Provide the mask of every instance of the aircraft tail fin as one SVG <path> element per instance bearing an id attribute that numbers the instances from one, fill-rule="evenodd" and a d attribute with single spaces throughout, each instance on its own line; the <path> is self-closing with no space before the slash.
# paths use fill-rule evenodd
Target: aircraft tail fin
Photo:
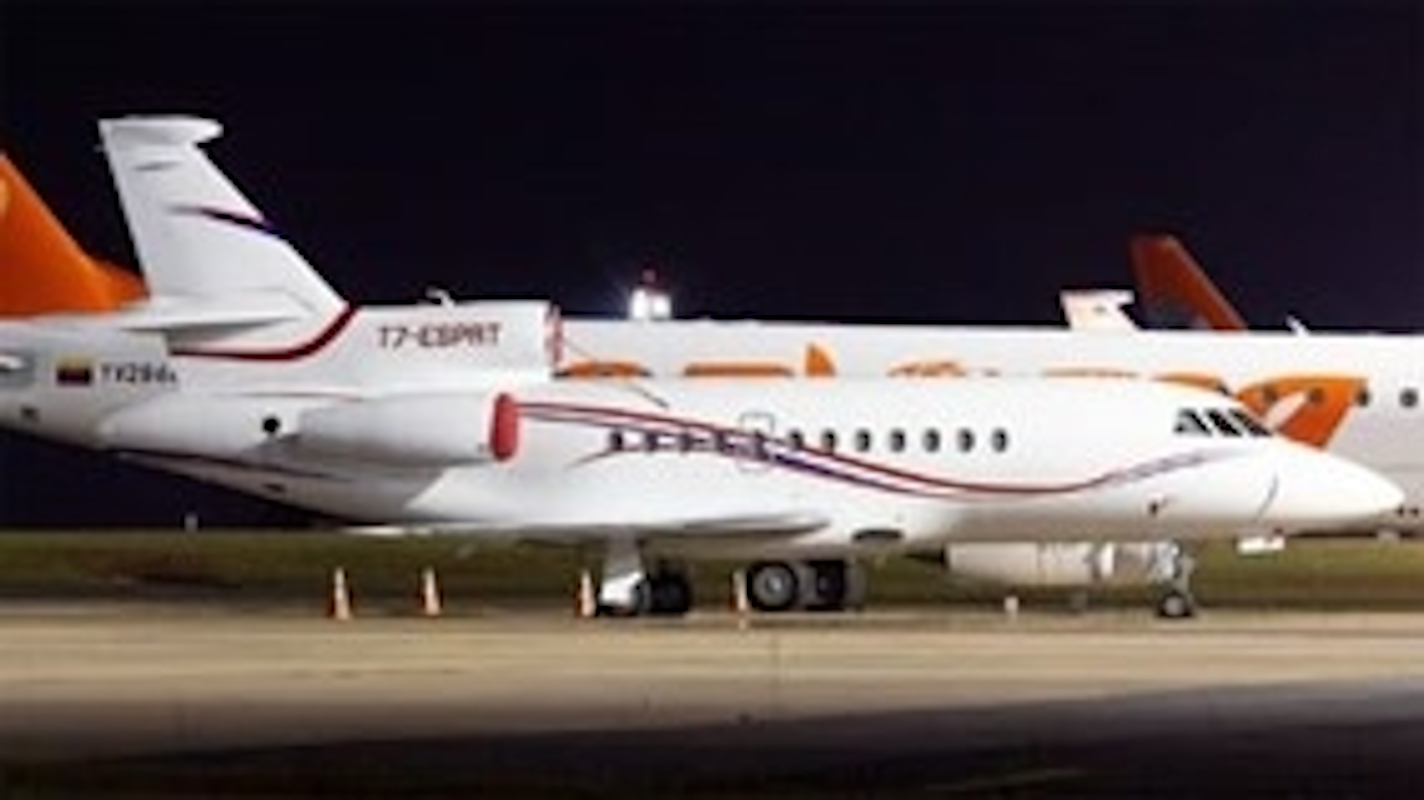
<path id="1" fill-rule="evenodd" d="M 346 304 L 209 158 L 200 146 L 220 135 L 221 127 L 216 121 L 184 116 L 140 116 L 101 120 L 99 124 L 102 142 L 151 295 L 162 300 L 234 301 L 249 306 L 266 303 L 318 317 L 337 314 Z"/>
<path id="2" fill-rule="evenodd" d="M 1071 330 L 1118 331 L 1137 331 L 1138 325 L 1124 309 L 1133 302 L 1134 296 L 1130 291 L 1107 289 L 1065 290 L 1060 293 L 1060 303 L 1068 326 Z"/>
<path id="3" fill-rule="evenodd" d="M 88 256 L 71 236 L 8 156 L 0 153 L 0 317 L 23 317 L 53 313 L 90 313 L 111 311 L 145 296 L 144 284 L 132 273 Z"/>
<path id="4" fill-rule="evenodd" d="M 1176 237 L 1164 235 L 1145 235 L 1132 238 L 1129 248 L 1137 285 L 1146 316 L 1158 324 L 1185 324 L 1190 327 L 1209 328 L 1217 330 L 1246 330 L 1247 326 L 1243 318 L 1218 289 L 1195 260 Z"/>

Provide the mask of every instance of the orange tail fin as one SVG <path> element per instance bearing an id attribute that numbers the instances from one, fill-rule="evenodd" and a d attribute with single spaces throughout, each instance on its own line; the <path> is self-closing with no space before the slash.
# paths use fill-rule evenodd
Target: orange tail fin
<path id="1" fill-rule="evenodd" d="M 81 249 L 7 156 L 0 154 L 0 317 L 18 317 L 60 312 L 97 312 L 110 311 L 129 301 L 143 297 L 146 293 L 140 279 L 128 271 L 93 260 Z"/>
<path id="2" fill-rule="evenodd" d="M 1178 321 L 1184 314 L 1188 323 L 1195 327 L 1207 327 L 1218 330 L 1245 330 L 1247 326 L 1243 318 L 1206 275 L 1200 266 L 1174 236 L 1139 236 L 1132 239 L 1129 248 L 1141 302 L 1150 316 Z"/>

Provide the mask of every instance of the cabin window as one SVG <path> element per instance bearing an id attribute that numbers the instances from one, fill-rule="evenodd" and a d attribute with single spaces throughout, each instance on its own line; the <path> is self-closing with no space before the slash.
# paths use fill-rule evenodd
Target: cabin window
<path id="1" fill-rule="evenodd" d="M 1360 387 L 1355 395 L 1354 400 L 1355 405 L 1359 407 L 1365 407 L 1369 405 L 1371 401 L 1371 395 L 1369 389 L 1366 387 Z"/>
<path id="2" fill-rule="evenodd" d="M 729 453 L 731 450 L 728 433 L 723 430 L 716 430 L 713 435 L 713 445 L 716 451 L 722 453 Z"/>
<path id="3" fill-rule="evenodd" d="M 753 433 L 750 439 L 751 454 L 753 458 L 764 460 L 768 458 L 767 435 L 762 432 L 758 431 Z"/>
<path id="4" fill-rule="evenodd" d="M 1179 410 L 1174 430 L 1176 434 L 1187 435 L 1198 435 L 1209 436 L 1211 432 L 1209 427 L 1195 411 L 1188 409 Z"/>
<path id="5" fill-rule="evenodd" d="M 657 433 L 649 431 L 644 434 L 643 449 L 648 452 L 653 452 L 657 450 L 659 446 L 659 437 Z"/>
<path id="6" fill-rule="evenodd" d="M 693 450 L 695 445 L 695 438 L 693 433 L 688 430 L 682 430 L 678 436 L 678 445 L 680 452 L 687 453 Z"/>
<path id="7" fill-rule="evenodd" d="M 1226 413 L 1219 409 L 1208 409 L 1205 413 L 1210 420 L 1214 428 L 1222 434 L 1231 437 L 1242 437 L 1243 431 Z"/>
<path id="8" fill-rule="evenodd" d="M 968 452 L 972 450 L 975 444 L 975 437 L 972 430 L 965 428 L 960 428 L 957 433 L 957 444 L 960 452 Z"/>
<path id="9" fill-rule="evenodd" d="M 1243 409 L 1233 408 L 1228 411 L 1232 419 L 1236 421 L 1241 428 L 1247 431 L 1249 435 L 1256 437 L 1268 437 L 1272 435 L 1271 431 L 1267 428 L 1255 417 Z"/>
<path id="10" fill-rule="evenodd" d="M 1414 408 L 1418 403 L 1418 391 L 1413 388 L 1405 388 L 1400 393 L 1400 405 L 1405 408 Z"/>
<path id="11" fill-rule="evenodd" d="M 624 450 L 625 446 L 624 432 L 620 429 L 613 429 L 609 431 L 608 442 L 608 449 L 615 452 Z"/>
<path id="12" fill-rule="evenodd" d="M 792 449 L 799 450 L 804 448 L 805 444 L 805 440 L 803 432 L 798 429 L 791 429 L 786 436 L 788 445 Z"/>
<path id="13" fill-rule="evenodd" d="M 940 430 L 931 428 L 924 431 L 923 436 L 923 447 L 926 452 L 935 453 L 940 450 L 942 443 L 942 436 Z"/>
<path id="14" fill-rule="evenodd" d="M 906 435 L 904 431 L 900 429 L 892 429 L 889 433 L 887 439 L 887 444 L 890 451 L 896 453 L 904 452 L 906 445 Z"/>
<path id="15" fill-rule="evenodd" d="M 1325 399 L 1325 391 L 1320 387 L 1311 387 L 1307 393 L 1307 399 L 1310 404 L 1317 405 L 1324 403 Z"/>
<path id="16" fill-rule="evenodd" d="M 871 433 L 865 429 L 859 429 L 855 432 L 854 439 L 854 446 L 857 452 L 866 453 L 871 449 L 872 441 Z"/>
<path id="17" fill-rule="evenodd" d="M 990 444 L 992 451 L 1001 453 L 1006 451 L 1008 447 L 1009 439 L 1008 433 L 1005 429 L 997 428 L 991 432 Z"/>
<path id="18" fill-rule="evenodd" d="M 822 449 L 827 452 L 835 452 L 837 445 L 837 436 L 835 431 L 830 429 L 826 429 L 821 432 L 820 441 Z"/>

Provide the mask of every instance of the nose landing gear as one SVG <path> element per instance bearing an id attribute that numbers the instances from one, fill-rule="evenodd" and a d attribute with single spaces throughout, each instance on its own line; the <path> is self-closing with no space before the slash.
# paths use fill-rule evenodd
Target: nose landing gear
<path id="1" fill-rule="evenodd" d="M 1167 569 L 1166 590 L 1159 600 L 1156 609 L 1159 618 L 1174 620 L 1188 619 L 1197 615 L 1198 605 L 1191 588 L 1191 577 L 1195 567 L 1195 560 L 1178 545 L 1174 545 L 1169 557 Z"/>

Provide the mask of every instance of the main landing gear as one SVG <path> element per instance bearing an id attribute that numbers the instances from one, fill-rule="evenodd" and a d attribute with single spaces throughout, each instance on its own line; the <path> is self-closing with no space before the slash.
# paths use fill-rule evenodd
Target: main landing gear
<path id="1" fill-rule="evenodd" d="M 857 565 L 839 560 L 819 560 L 802 562 L 763 561 L 750 565 L 746 572 L 746 587 L 748 603 L 756 610 L 764 612 L 775 612 L 799 609 L 818 611 L 836 611 L 862 606 L 864 598 L 864 575 Z"/>
<path id="2" fill-rule="evenodd" d="M 658 562 L 652 571 L 645 571 L 639 545 L 633 540 L 614 540 L 608 547 L 598 594 L 597 610 L 600 615 L 623 616 L 654 615 L 679 615 L 687 613 L 693 605 L 692 587 L 685 570 L 674 562 Z"/>
<path id="3" fill-rule="evenodd" d="M 1173 620 L 1190 619 L 1198 613 L 1198 605 L 1190 587 L 1191 577 L 1195 567 L 1195 560 L 1178 545 L 1173 545 L 1165 569 L 1167 576 L 1165 583 L 1167 589 L 1158 601 L 1156 611 L 1160 618 Z"/>
<path id="4" fill-rule="evenodd" d="M 745 588 L 748 604 L 758 612 L 777 612 L 798 609 L 813 611 L 838 611 L 863 605 L 865 593 L 864 575 L 858 565 L 838 560 L 814 560 L 810 561 L 759 561 L 746 569 Z M 597 614 L 606 616 L 683 615 L 691 609 L 694 600 L 691 583 L 684 567 L 675 561 L 657 561 L 651 570 L 646 570 L 640 547 L 635 540 L 614 540 L 607 546 L 597 597 Z"/>

